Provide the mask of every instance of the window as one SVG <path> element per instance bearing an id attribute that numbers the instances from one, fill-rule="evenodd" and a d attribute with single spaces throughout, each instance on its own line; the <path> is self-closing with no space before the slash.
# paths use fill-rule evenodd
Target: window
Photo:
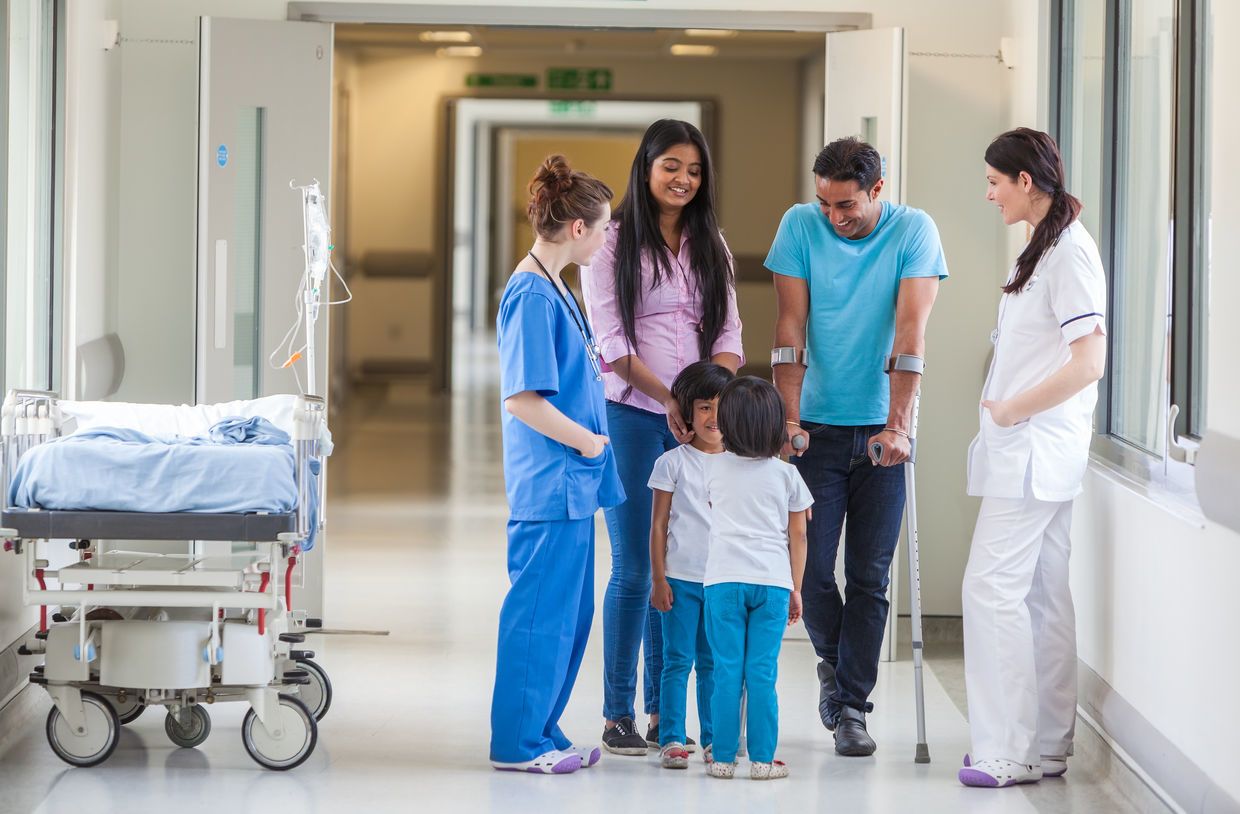
<path id="1" fill-rule="evenodd" d="M 0 376 L 3 388 L 52 389 L 56 383 L 59 340 L 56 275 L 59 259 L 58 220 L 56 119 L 58 92 L 55 28 L 56 4 L 51 0 L 11 0 L 0 14 L 0 26 L 3 30 L 0 93 L 3 116 L 0 185 L 4 213 L 0 220 L 0 311 L 4 330 L 0 330 Z"/>
<path id="2" fill-rule="evenodd" d="M 1097 239 L 1109 277 L 1109 361 L 1096 423 L 1099 441 L 1094 450 L 1118 462 L 1137 460 L 1139 472 L 1167 459 L 1170 406 L 1179 405 L 1176 435 L 1198 438 L 1204 425 L 1204 355 L 1207 240 L 1205 145 L 1207 100 L 1204 85 L 1207 46 L 1204 23 L 1207 0 L 1059 0 L 1055 4 L 1057 47 L 1051 58 L 1055 68 L 1054 128 L 1064 154 L 1070 187 L 1085 203 L 1082 222 Z"/>

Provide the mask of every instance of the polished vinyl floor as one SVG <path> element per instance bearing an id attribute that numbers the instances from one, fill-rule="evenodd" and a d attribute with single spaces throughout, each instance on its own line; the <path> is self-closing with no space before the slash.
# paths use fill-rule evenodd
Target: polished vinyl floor
<path id="1" fill-rule="evenodd" d="M 310 643 L 335 684 L 335 702 L 321 726 L 317 750 L 304 766 L 284 774 L 262 770 L 245 755 L 239 733 L 243 704 L 221 704 L 210 708 L 214 726 L 210 738 L 199 749 L 177 749 L 165 737 L 161 712 L 152 710 L 126 729 L 112 759 L 93 769 L 69 769 L 50 752 L 42 729 L 50 704 L 43 692 L 28 688 L 0 713 L 0 812 L 351 812 L 681 812 L 991 812 L 1152 810 L 1148 801 L 1115 783 L 1115 761 L 1078 759 L 1067 778 L 1000 792 L 961 788 L 954 777 L 968 743 L 957 652 L 931 662 L 925 677 L 932 764 L 915 766 L 912 670 L 908 660 L 883 665 L 870 726 L 880 746 L 873 759 L 840 758 L 816 716 L 815 658 L 806 641 L 788 640 L 780 662 L 781 756 L 791 767 L 790 779 L 767 783 L 710 779 L 696 760 L 688 771 L 661 771 L 654 755 L 643 758 L 606 756 L 598 767 L 561 778 L 493 772 L 487 762 L 488 721 L 498 609 L 506 587 L 503 495 L 493 361 L 483 345 L 476 359 L 458 370 L 458 394 L 451 399 L 432 399 L 417 385 L 360 388 L 333 420 L 340 443 L 330 466 L 327 624 L 371 634 L 315 637 Z M 597 614 L 595 634 L 564 723 L 564 730 L 584 743 L 597 739 L 601 729 L 601 649 Z M 609 551 L 600 517 L 596 584 L 600 607 Z"/>

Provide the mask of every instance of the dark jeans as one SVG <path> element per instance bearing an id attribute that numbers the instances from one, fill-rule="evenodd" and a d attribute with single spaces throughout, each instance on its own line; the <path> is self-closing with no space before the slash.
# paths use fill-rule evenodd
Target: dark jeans
<path id="1" fill-rule="evenodd" d="M 818 657 L 835 666 L 838 688 L 830 702 L 830 716 L 836 718 L 842 705 L 866 712 L 873 711 L 868 698 L 876 682 L 878 663 L 889 607 L 886 595 L 892 558 L 898 541 L 905 498 L 904 466 L 882 467 L 873 466 L 866 451 L 867 440 L 882 430 L 882 426 L 836 426 L 801 422 L 812 438 L 803 456 L 792 458 L 815 499 L 808 529 L 808 552 L 803 588 L 804 622 Z M 846 583 L 842 598 L 834 570 L 842 529 L 845 533 L 844 571 Z"/>

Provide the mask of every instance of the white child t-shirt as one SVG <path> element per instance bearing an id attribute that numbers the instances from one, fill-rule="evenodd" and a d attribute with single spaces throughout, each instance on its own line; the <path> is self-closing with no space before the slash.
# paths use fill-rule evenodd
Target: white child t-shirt
<path id="1" fill-rule="evenodd" d="M 788 545 L 788 513 L 809 509 L 814 501 L 799 471 L 792 465 L 777 458 L 746 458 L 726 452 L 711 457 L 706 486 L 711 508 L 710 543 L 704 585 L 734 582 L 772 586 L 793 590 L 793 585 Z"/>
<path id="2" fill-rule="evenodd" d="M 666 577 L 685 581 L 701 583 L 705 576 L 710 527 L 709 507 L 706 494 L 706 473 L 709 460 L 721 455 L 702 452 L 687 443 L 663 454 L 656 462 L 648 482 L 649 488 L 672 493 L 672 497 L 667 539 Z"/>

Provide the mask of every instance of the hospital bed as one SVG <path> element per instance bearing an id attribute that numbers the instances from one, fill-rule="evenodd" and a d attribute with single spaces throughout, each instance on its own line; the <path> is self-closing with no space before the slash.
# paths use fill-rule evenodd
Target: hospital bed
<path id="1" fill-rule="evenodd" d="M 309 396 L 278 396 L 219 405 L 143 405 L 61 401 L 51 392 L 10 391 L 0 417 L 0 498 L 0 536 L 5 552 L 24 558 L 21 594 L 24 605 L 41 607 L 38 631 L 18 652 L 43 655 L 44 661 L 29 678 L 53 699 L 45 730 L 53 752 L 73 766 L 93 766 L 107 759 L 118 744 L 120 726 L 137 718 L 148 705 L 166 707 L 165 732 L 178 747 L 196 747 L 211 731 L 208 705 L 232 700 L 250 704 L 241 728 L 244 748 L 257 763 L 274 770 L 292 769 L 308 758 L 317 743 L 317 723 L 330 705 L 331 682 L 310 651 L 299 649 L 307 631 L 322 624 L 292 607 L 297 560 L 310 550 L 322 528 L 323 468 L 331 447 L 323 400 Z M 264 429 L 264 449 L 226 449 L 201 440 L 220 428 Z M 255 477 L 260 489 L 211 478 L 212 461 L 228 462 L 229 472 Z M 209 510 L 215 485 L 229 494 L 226 512 Z M 164 456 L 144 472 L 142 455 Z"/>

